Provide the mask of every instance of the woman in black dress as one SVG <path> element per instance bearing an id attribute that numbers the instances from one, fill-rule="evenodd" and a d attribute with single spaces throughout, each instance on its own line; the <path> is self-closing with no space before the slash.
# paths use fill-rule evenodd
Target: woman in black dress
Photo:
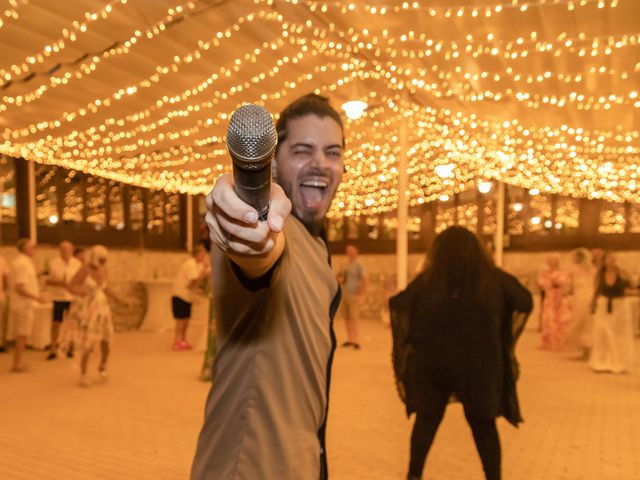
<path id="1" fill-rule="evenodd" d="M 603 257 L 601 266 L 597 275 L 595 292 L 592 308 L 594 313 L 593 328 L 593 340 L 590 363 L 592 369 L 597 372 L 631 373 L 634 362 L 634 340 L 633 321 L 625 296 L 637 294 L 637 290 L 630 288 L 629 275 L 617 265 L 616 255 L 612 252 L 606 252 Z"/>
<path id="2" fill-rule="evenodd" d="M 421 477 L 426 457 L 450 398 L 456 398 L 461 402 L 481 459 L 486 478 L 492 480 L 501 479 L 500 461 L 501 451 L 495 418 L 503 415 L 516 426 L 521 420 L 515 388 L 518 373 L 514 353 L 514 345 L 532 308 L 531 293 L 512 276 L 493 266 L 473 233 L 461 227 L 450 227 L 435 238 L 428 267 L 405 290 L 390 300 L 393 337 L 393 361 L 399 392 L 406 405 L 408 415 L 415 412 L 416 416 L 411 439 L 411 454 L 408 479 L 417 479 Z"/>

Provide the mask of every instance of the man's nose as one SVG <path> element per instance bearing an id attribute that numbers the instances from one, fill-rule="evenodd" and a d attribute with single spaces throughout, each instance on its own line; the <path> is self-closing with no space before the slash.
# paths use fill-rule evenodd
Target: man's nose
<path id="1" fill-rule="evenodd" d="M 324 170 L 329 167 L 329 159 L 327 155 L 323 150 L 317 150 L 313 152 L 311 159 L 310 166 L 318 168 Z"/>

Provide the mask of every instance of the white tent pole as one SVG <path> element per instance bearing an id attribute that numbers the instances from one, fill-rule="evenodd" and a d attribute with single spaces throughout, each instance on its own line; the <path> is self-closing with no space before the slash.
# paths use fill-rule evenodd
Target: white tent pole
<path id="1" fill-rule="evenodd" d="M 186 194 L 186 243 L 186 249 L 188 252 L 192 252 L 193 246 L 193 201 L 194 199 L 192 195 Z"/>
<path id="2" fill-rule="evenodd" d="M 408 249 L 408 237 L 407 233 L 408 213 L 408 199 L 407 195 L 408 185 L 407 159 L 408 141 L 408 135 L 407 118 L 403 116 L 400 123 L 399 134 L 400 151 L 398 157 L 398 199 L 397 222 L 397 242 L 396 247 L 397 269 L 397 286 L 398 290 L 402 290 L 407 287 Z"/>
<path id="3" fill-rule="evenodd" d="M 499 268 L 503 266 L 504 236 L 504 232 L 505 224 L 504 226 L 505 210 L 505 184 L 502 182 L 498 182 L 496 216 L 496 228 L 494 244 L 495 251 L 495 255 L 494 259 L 495 263 Z"/>
<path id="4" fill-rule="evenodd" d="M 28 201 L 29 223 L 29 238 L 35 245 L 37 242 L 37 229 L 36 206 L 36 193 L 35 170 L 35 163 L 30 159 L 27 163 L 28 165 Z"/>

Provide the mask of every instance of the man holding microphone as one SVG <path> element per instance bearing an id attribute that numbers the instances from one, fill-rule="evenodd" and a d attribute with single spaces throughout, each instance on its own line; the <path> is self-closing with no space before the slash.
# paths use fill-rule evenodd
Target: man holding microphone
<path id="1" fill-rule="evenodd" d="M 241 200 L 236 191 L 233 178 L 227 175 L 220 176 L 207 199 L 208 212 L 206 218 L 212 242 L 217 246 L 212 255 L 212 281 L 219 347 L 213 373 L 213 386 L 207 399 L 204 424 L 199 439 L 191 475 L 193 480 L 254 479 L 327 479 L 326 458 L 324 448 L 331 364 L 335 345 L 332 323 L 340 298 L 339 288 L 331 268 L 324 232 L 325 216 L 342 179 L 344 138 L 341 118 L 324 97 L 311 94 L 294 101 L 282 112 L 276 126 L 278 141 L 273 162 L 273 182 L 269 195 L 267 221 L 260 221 L 258 211 Z"/>

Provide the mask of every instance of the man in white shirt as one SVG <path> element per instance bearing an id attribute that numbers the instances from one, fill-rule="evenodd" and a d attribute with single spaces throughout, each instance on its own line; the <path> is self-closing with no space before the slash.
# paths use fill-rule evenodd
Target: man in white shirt
<path id="1" fill-rule="evenodd" d="M 16 245 L 19 253 L 11 265 L 11 276 L 12 292 L 10 300 L 10 314 L 13 318 L 16 337 L 15 342 L 14 359 L 11 372 L 22 372 L 27 371 L 22 361 L 22 356 L 27 339 L 31 334 L 33 325 L 34 307 L 35 302 L 45 303 L 44 299 L 41 295 L 36 270 L 32 259 L 36 245 L 28 239 L 19 239 Z"/>
<path id="2" fill-rule="evenodd" d="M 69 241 L 62 241 L 59 246 L 59 256 L 53 259 L 49 264 L 49 276 L 46 281 L 52 296 L 53 304 L 53 312 L 51 328 L 51 341 L 49 353 L 47 360 L 54 360 L 57 356 L 60 327 L 64 318 L 70 307 L 73 296 L 68 289 L 68 285 L 82 265 L 80 261 L 73 256 L 74 247 Z"/>
<path id="3" fill-rule="evenodd" d="M 7 317 L 8 295 L 8 290 L 10 270 L 8 263 L 4 257 L 5 256 L 0 255 L 0 352 L 6 352 L 5 346 L 7 330 Z"/>
<path id="4" fill-rule="evenodd" d="M 172 303 L 172 310 L 176 323 L 174 342 L 172 349 L 178 351 L 192 349 L 191 345 L 186 340 L 186 334 L 189 322 L 191 318 L 191 308 L 195 291 L 199 283 L 209 276 L 210 270 L 208 260 L 208 252 L 204 244 L 200 243 L 194 249 L 191 257 L 182 264 L 175 278 L 173 286 Z"/>

